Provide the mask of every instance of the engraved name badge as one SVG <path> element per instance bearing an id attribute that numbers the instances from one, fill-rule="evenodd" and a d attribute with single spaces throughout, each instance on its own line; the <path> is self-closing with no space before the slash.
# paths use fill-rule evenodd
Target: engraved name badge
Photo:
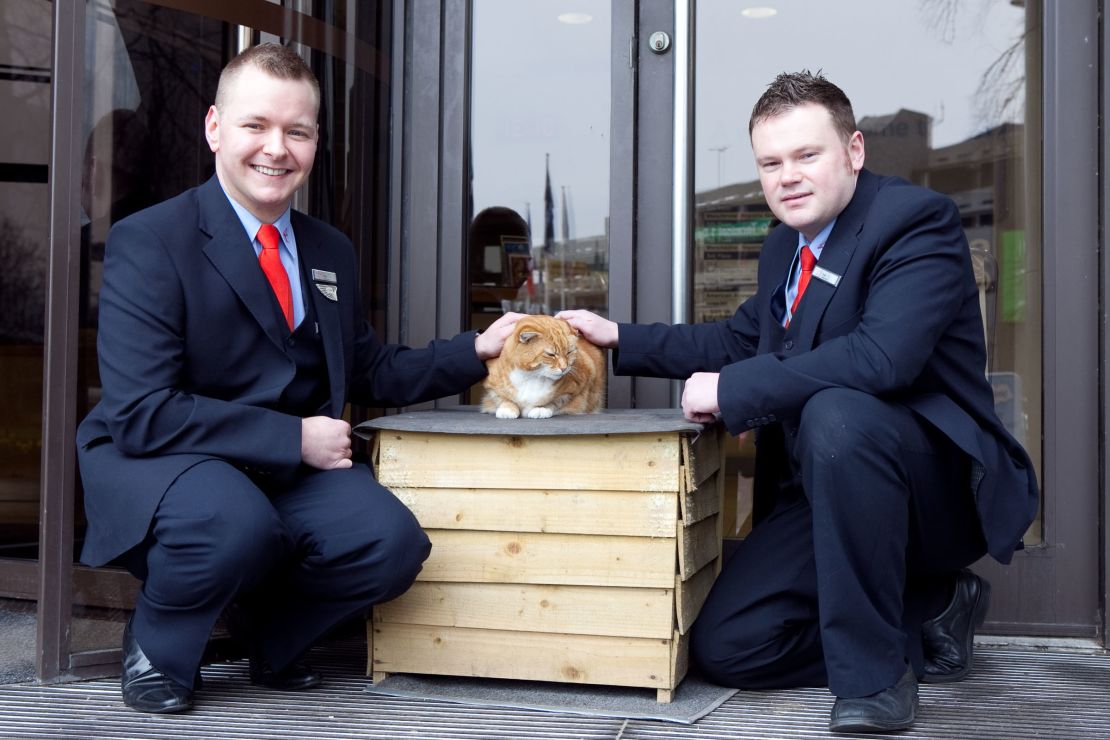
<path id="1" fill-rule="evenodd" d="M 833 286 L 837 286 L 841 279 L 841 276 L 819 266 L 813 268 L 812 277 L 827 283 Z"/>

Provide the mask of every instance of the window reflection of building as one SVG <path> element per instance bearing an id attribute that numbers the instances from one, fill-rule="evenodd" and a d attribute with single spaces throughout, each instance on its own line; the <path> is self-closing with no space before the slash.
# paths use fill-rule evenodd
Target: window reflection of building
<path id="1" fill-rule="evenodd" d="M 486 329 L 505 309 L 532 313 L 530 304 L 535 302 L 536 296 L 532 275 L 533 264 L 530 232 L 525 219 L 513 209 L 502 206 L 494 206 L 480 210 L 471 223 L 468 234 L 469 274 L 471 302 L 470 329 Z"/>
<path id="2" fill-rule="evenodd" d="M 528 290 L 501 284 L 472 287 L 471 317 L 490 309 L 489 293 L 495 290 L 514 309 L 553 314 L 564 308 L 585 308 L 607 315 L 609 308 L 609 239 L 608 230 L 611 88 L 608 71 L 611 65 L 611 21 L 608 3 L 587 3 L 589 13 L 565 14 L 566 8 L 556 1 L 477 0 L 473 5 L 470 146 L 471 158 L 471 203 L 476 213 L 492 206 L 509 206 L 526 215 L 532 237 L 532 282 Z M 577 210 L 571 200 L 572 192 L 579 200 Z"/>
<path id="3" fill-rule="evenodd" d="M 541 278 L 540 292 L 544 313 L 552 314 L 564 309 L 581 308 L 605 314 L 608 306 L 608 268 L 609 241 L 607 234 L 555 242 L 549 253 L 541 251 L 541 257 L 538 261 Z"/>

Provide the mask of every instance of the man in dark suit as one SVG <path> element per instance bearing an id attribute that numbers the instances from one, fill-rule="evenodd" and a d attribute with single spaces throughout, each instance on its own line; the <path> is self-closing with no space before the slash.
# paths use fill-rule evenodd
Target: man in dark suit
<path id="1" fill-rule="evenodd" d="M 206 139 L 215 155 L 216 175 L 205 184 L 118 222 L 107 241 L 97 340 L 103 398 L 80 425 L 77 438 L 88 525 L 82 560 L 92 566 L 121 562 L 144 583 L 124 636 L 122 690 L 125 703 L 144 712 L 178 712 L 191 707 L 202 655 L 215 620 L 228 609 L 229 625 L 249 642 L 251 682 L 283 689 L 308 689 L 321 681 L 299 658 L 317 638 L 338 623 L 409 588 L 431 546 L 410 512 L 352 458 L 350 426 L 342 417 L 346 403 L 405 405 L 459 392 L 485 376 L 484 360 L 497 355 L 517 315 L 505 315 L 483 334 L 470 332 L 417 349 L 379 343 L 360 307 L 354 249 L 343 233 L 290 208 L 291 198 L 312 170 L 317 140 L 318 84 L 301 57 L 277 44 L 249 49 L 227 65 L 205 122 Z"/>
<path id="2" fill-rule="evenodd" d="M 1037 510 L 1037 486 L 1030 459 L 995 416 L 991 387 L 984 376 L 985 350 L 976 283 L 957 208 L 950 199 L 897 178 L 879 177 L 864 169 L 864 142 L 846 95 L 823 77 L 805 72 L 778 76 L 754 107 L 749 132 L 765 198 L 781 224 L 768 236 L 760 256 L 757 292 L 729 320 L 699 325 L 619 325 L 581 310 L 560 314 L 595 344 L 619 348 L 614 364 L 618 373 L 687 379 L 681 403 L 687 417 L 701 422 L 720 417 L 733 435 L 757 428 L 756 505 L 760 518 L 721 574 L 692 631 L 691 653 L 708 677 L 726 685 L 750 689 L 826 685 L 836 697 L 829 727 L 840 732 L 890 731 L 909 727 L 915 718 L 918 681 L 960 681 L 971 668 L 973 634 L 989 607 L 989 584 L 966 568 L 985 553 L 1008 563 Z"/>

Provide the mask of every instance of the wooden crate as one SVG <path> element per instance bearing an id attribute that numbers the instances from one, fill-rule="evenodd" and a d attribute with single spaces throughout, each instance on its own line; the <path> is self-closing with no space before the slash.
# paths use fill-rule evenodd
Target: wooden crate
<path id="1" fill-rule="evenodd" d="M 360 425 L 360 433 L 376 431 L 374 453 L 377 478 L 413 511 L 434 544 L 414 587 L 394 601 L 376 606 L 368 630 L 370 657 L 368 670 L 377 682 L 394 672 L 506 678 L 655 688 L 659 701 L 667 702 L 687 670 L 686 634 L 720 569 L 722 476 L 719 472 L 722 434 L 718 426 L 705 427 L 685 421 L 677 410 L 609 411 L 597 415 L 536 420 L 499 420 L 466 407 L 385 417 Z"/>

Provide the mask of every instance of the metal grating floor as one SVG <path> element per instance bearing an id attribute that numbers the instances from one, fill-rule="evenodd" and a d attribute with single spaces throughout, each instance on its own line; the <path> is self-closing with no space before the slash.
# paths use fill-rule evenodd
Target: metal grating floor
<path id="1" fill-rule="evenodd" d="M 178 740 L 193 738 L 360 738 L 477 739 L 494 738 L 719 739 L 828 738 L 827 721 L 833 698 L 823 689 L 739 693 L 693 726 L 651 721 L 630 721 L 508 709 L 470 707 L 431 701 L 387 697 L 365 693 L 365 643 L 349 639 L 316 648 L 309 661 L 326 676 L 324 688 L 295 694 L 264 690 L 249 684 L 244 660 L 204 667 L 205 686 L 193 711 L 182 715 L 159 716 L 136 713 L 122 704 L 117 678 L 53 685 L 15 684 L 0 687 L 0 738 L 162 738 Z M 1003 739 L 1044 737 L 1073 739 L 1110 737 L 1110 655 L 981 646 L 976 650 L 976 671 L 965 682 L 948 686 L 921 686 L 918 722 L 912 730 L 889 737 L 903 738 Z"/>

